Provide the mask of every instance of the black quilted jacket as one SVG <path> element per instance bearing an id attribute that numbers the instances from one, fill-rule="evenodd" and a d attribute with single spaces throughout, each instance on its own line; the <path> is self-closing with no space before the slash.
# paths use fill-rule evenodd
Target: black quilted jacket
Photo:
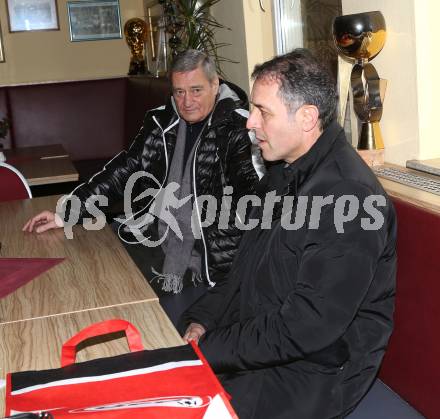
<path id="1" fill-rule="evenodd" d="M 231 90 L 222 88 L 213 113 L 202 133 L 195 154 L 194 163 L 193 195 L 198 196 L 209 194 L 216 197 L 219 209 L 224 186 L 229 185 L 233 187 L 232 214 L 227 228 L 218 229 L 218 217 L 212 225 L 203 228 L 202 240 L 195 241 L 203 257 L 203 271 L 208 282 L 219 282 L 228 272 L 243 232 L 235 227 L 235 214 L 234 207 L 241 196 L 253 193 L 254 187 L 258 180 L 257 173 L 252 163 L 251 144 L 245 124 L 247 111 L 241 107 L 247 105 Z M 88 198 L 94 195 L 105 195 L 108 199 L 108 205 L 122 199 L 128 179 L 133 174 L 142 170 L 151 174 L 157 179 L 157 183 L 143 175 L 134 184 L 132 195 L 133 199 L 149 188 L 158 188 L 158 184 L 165 185 L 175 146 L 179 118 L 171 98 L 166 105 L 147 112 L 140 130 L 127 152 L 123 151 L 108 162 L 102 171 L 93 176 L 89 182 L 81 185 L 73 192 L 81 201 L 78 217 L 79 221 L 88 216 L 85 203 Z M 133 212 L 141 211 L 137 216 L 146 211 L 151 203 L 151 196 L 131 203 Z M 65 219 L 70 217 L 67 211 Z"/>

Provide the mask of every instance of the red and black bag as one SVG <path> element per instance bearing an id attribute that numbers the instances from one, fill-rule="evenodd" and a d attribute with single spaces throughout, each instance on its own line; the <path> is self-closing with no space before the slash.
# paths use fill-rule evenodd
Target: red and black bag
<path id="1" fill-rule="evenodd" d="M 69 418 L 118 418 L 237 418 L 228 401 L 228 396 L 196 345 L 194 344 L 155 350 L 144 350 L 141 341 L 140 334 L 132 324 L 124 320 L 110 320 L 94 324 L 84 329 L 65 343 L 62 348 L 61 361 L 61 368 L 48 370 L 8 373 L 7 378 L 6 401 L 6 416 L 23 412 L 50 412 L 54 419 Z M 76 349 L 77 345 L 87 339 L 98 336 L 121 331 L 125 331 L 131 352 L 123 355 L 97 359 L 75 364 Z"/>

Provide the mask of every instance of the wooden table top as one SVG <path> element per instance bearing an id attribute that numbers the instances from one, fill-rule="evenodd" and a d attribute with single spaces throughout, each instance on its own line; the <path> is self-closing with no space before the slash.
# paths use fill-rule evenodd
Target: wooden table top
<path id="1" fill-rule="evenodd" d="M 94 323 L 114 318 L 129 320 L 140 332 L 145 349 L 155 349 L 163 347 L 178 346 L 184 343 L 162 309 L 158 302 L 143 302 L 132 304 L 49 317 L 29 320 L 24 322 L 9 323 L 0 325 L 0 415 L 4 412 L 5 389 L 3 380 L 8 372 L 60 368 L 60 356 L 62 344 L 82 329 Z M 115 340 L 107 341 L 82 349 L 77 355 L 77 362 L 89 360 L 100 357 L 113 356 L 129 352 L 125 337 Z"/>
<path id="2" fill-rule="evenodd" d="M 21 232 L 22 227 L 28 219 L 45 209 L 54 210 L 58 197 L 54 196 L 20 201 L 0 203 L 0 225 L 1 257 L 18 257 L 67 258 L 62 263 L 58 264 L 6 297 L 0 299 L 0 323 L 19 321 L 39 317 L 125 304 L 131 304 L 142 301 L 157 301 L 157 297 L 141 273 L 135 265 L 109 226 L 99 231 L 87 231 L 81 226 L 73 226 L 73 240 L 65 238 L 63 229 L 52 230 L 41 234 Z"/>
<path id="3" fill-rule="evenodd" d="M 79 177 L 78 173 L 72 163 L 68 154 L 62 145 L 56 144 L 57 145 L 26 147 L 18 148 L 4 151 L 6 162 L 17 168 L 27 180 L 30 186 L 76 181 Z"/>

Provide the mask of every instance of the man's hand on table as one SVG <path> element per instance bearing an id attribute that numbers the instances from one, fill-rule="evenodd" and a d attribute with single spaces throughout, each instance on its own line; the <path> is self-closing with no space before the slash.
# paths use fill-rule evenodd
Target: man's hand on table
<path id="1" fill-rule="evenodd" d="M 33 232 L 34 228 L 36 233 L 41 233 L 48 230 L 63 227 L 64 224 L 62 218 L 57 214 L 46 210 L 35 216 L 26 222 L 26 223 L 22 229 L 22 231 Z"/>
<path id="2" fill-rule="evenodd" d="M 191 341 L 196 341 L 194 342 L 198 344 L 200 337 L 202 337 L 206 332 L 205 328 L 201 325 L 197 323 L 191 323 L 188 327 L 183 338 L 184 341 L 188 343 Z"/>

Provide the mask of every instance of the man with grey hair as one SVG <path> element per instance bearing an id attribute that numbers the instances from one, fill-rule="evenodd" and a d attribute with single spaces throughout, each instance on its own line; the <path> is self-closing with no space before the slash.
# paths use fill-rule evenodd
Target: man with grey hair
<path id="1" fill-rule="evenodd" d="M 253 74 L 252 109 L 246 126 L 254 132 L 264 159 L 275 163 L 257 187 L 257 193 L 275 202 L 271 223 L 245 232 L 227 280 L 207 293 L 184 314 L 180 329 L 186 339 L 199 341 L 200 349 L 232 397 L 232 404 L 240 418 L 328 419 L 345 417 L 356 405 L 371 385 L 375 377 L 392 331 L 396 265 L 396 222 L 393 206 L 375 176 L 347 141 L 343 129 L 335 122 L 336 99 L 335 86 L 329 75 L 307 50 L 295 50 L 256 67 Z M 264 221 L 264 204 L 252 210 L 248 218 Z M 287 209 L 271 193 L 280 198 L 291 198 Z M 297 225 L 290 219 L 299 215 L 306 221 Z M 372 223 L 372 211 L 380 222 Z M 318 217 L 312 208 L 319 208 Z M 343 220 L 343 231 L 338 228 Z"/>
<path id="2" fill-rule="evenodd" d="M 147 112 L 142 127 L 129 149 L 120 153 L 86 183 L 79 186 L 71 193 L 82 203 L 78 209 L 68 203 L 63 217 L 49 211 L 44 211 L 28 221 L 22 230 L 40 233 L 49 229 L 60 227 L 72 217 L 79 222 L 88 215 L 86 202 L 91 196 L 100 195 L 107 197 L 110 205 L 123 197 L 126 186 L 133 174 L 142 173 L 133 186 L 131 195 L 133 214 L 118 229 L 127 249 L 153 287 L 170 317 L 175 320 L 183 309 L 204 290 L 204 286 L 194 287 L 200 283 L 212 286 L 223 281 L 228 272 L 242 233 L 235 225 L 233 216 L 219 229 L 219 215 L 210 223 L 202 223 L 204 209 L 198 207 L 198 197 L 208 195 L 221 199 L 226 189 L 231 197 L 231 215 L 240 196 L 252 193 L 258 177 L 252 161 L 250 139 L 246 128 L 247 108 L 246 94 L 236 86 L 225 82 L 220 83 L 213 60 L 201 51 L 187 50 L 176 57 L 171 67 L 172 96 L 166 105 Z M 175 197 L 179 208 L 170 208 L 170 214 L 177 222 L 181 234 L 176 234 L 163 219 L 154 218 L 152 214 L 162 214 L 158 210 L 160 193 L 176 183 L 179 187 Z M 195 222 L 191 226 L 194 206 L 197 210 Z M 151 247 L 142 245 L 160 242 L 161 246 Z M 195 235 L 194 230 L 198 230 L 200 235 Z M 155 191 L 152 198 L 150 191 Z"/>

